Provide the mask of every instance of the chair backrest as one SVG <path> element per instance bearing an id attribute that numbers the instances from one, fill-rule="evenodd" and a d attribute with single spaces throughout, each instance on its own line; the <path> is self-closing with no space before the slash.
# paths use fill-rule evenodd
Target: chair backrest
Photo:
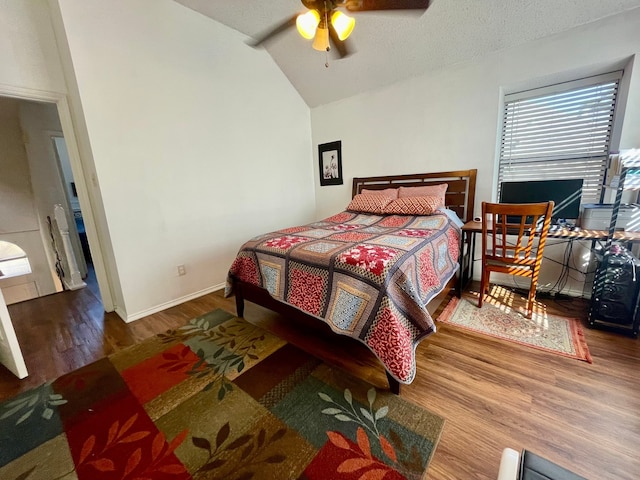
<path id="1" fill-rule="evenodd" d="M 501 204 L 482 202 L 482 237 L 483 261 L 490 260 L 522 266 L 539 266 L 549 228 L 554 202 L 550 202 L 526 204 Z M 538 237 L 538 243 L 534 243 L 534 237 Z"/>

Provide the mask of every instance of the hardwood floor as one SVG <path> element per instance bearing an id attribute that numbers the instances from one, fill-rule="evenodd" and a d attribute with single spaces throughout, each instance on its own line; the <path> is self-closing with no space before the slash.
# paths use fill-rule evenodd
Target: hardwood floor
<path id="1" fill-rule="evenodd" d="M 613 333 L 585 328 L 585 335 L 593 360 L 592 364 L 551 354 L 461 330 L 445 324 L 438 324 L 438 332 L 421 343 L 417 349 L 418 373 L 414 383 L 402 387 L 402 396 L 444 417 L 446 421 L 442 437 L 428 471 L 428 478 L 441 480 L 496 479 L 502 448 L 529 449 L 590 479 L 637 479 L 640 475 L 640 341 Z M 225 299 L 219 291 L 128 324 L 114 314 L 105 314 L 95 292 L 87 288 L 9 306 L 9 310 L 31 375 L 20 382 L 0 366 L 0 401 L 153 335 L 182 324 L 190 318 L 217 308 L 235 313 L 235 299 Z M 325 324 L 299 325 L 248 302 L 244 318 L 267 329 L 329 362 L 385 388 L 386 379 L 380 364 L 366 348 L 351 340 L 329 334 Z M 544 301 L 538 305 L 549 313 L 586 318 L 587 301 L 575 300 Z M 523 306 L 525 300 L 503 289 L 500 294 Z M 474 285 L 465 295 L 474 295 Z"/>

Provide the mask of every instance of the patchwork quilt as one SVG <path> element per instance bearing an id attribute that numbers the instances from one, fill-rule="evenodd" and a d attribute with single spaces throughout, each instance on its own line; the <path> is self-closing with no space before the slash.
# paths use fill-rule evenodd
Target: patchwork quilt
<path id="1" fill-rule="evenodd" d="M 364 343 L 380 360 L 391 375 L 401 383 L 412 383 L 416 373 L 415 350 L 418 342 L 435 331 L 435 325 L 426 307 L 427 303 L 440 292 L 457 270 L 458 264 L 460 230 L 447 215 L 439 213 L 427 216 L 376 215 L 345 211 L 321 221 L 302 226 L 285 229 L 255 237 L 242 246 L 230 269 L 227 281 L 226 296 L 232 294 L 234 278 L 266 289 L 272 297 L 325 321 L 334 332 L 352 337 Z"/>

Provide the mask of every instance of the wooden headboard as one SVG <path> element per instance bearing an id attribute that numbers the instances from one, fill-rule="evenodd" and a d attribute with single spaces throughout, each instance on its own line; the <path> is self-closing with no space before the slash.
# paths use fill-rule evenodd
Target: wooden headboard
<path id="1" fill-rule="evenodd" d="M 444 183 L 448 184 L 445 201 L 447 207 L 454 211 L 465 223 L 473 219 L 477 169 L 455 171 L 387 176 L 353 178 L 352 197 L 361 192 L 362 189 L 375 190 L 388 188 L 424 186 Z"/>

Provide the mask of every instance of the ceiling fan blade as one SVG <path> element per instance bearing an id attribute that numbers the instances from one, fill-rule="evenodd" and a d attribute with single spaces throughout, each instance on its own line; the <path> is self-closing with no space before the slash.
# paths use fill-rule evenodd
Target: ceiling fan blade
<path id="1" fill-rule="evenodd" d="M 334 28 L 330 22 L 329 27 L 329 33 L 332 45 L 333 44 L 341 59 L 353 53 L 351 49 L 347 40 L 346 39 L 343 41 L 339 39 L 337 33 Z"/>
<path id="2" fill-rule="evenodd" d="M 348 11 L 365 11 L 388 10 L 426 10 L 429 5 L 429 0 L 345 0 L 344 5 Z"/>
<path id="3" fill-rule="evenodd" d="M 292 27 L 296 25 L 296 19 L 298 15 L 297 14 L 285 20 L 276 26 L 266 31 L 259 35 L 255 38 L 248 41 L 247 43 L 251 46 L 256 47 L 262 44 L 267 42 L 275 37 L 281 33 Z"/>

